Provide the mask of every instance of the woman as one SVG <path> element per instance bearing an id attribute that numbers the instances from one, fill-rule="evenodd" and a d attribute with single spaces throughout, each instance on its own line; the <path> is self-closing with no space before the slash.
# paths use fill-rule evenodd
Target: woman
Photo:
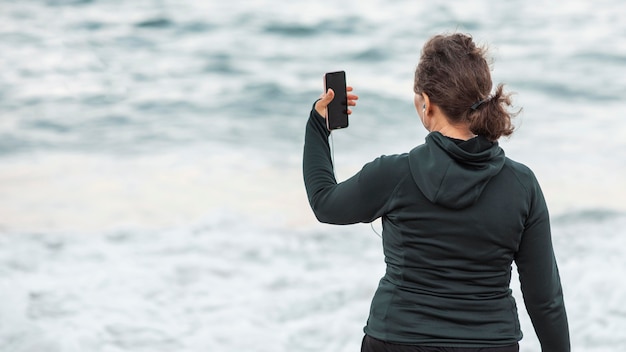
<path id="1" fill-rule="evenodd" d="M 334 224 L 368 223 L 382 216 L 384 254 L 387 267 L 372 301 L 361 351 L 519 351 L 518 342 L 522 337 L 515 303 L 510 288 L 512 261 L 516 262 L 525 304 L 544 352 L 570 351 L 569 333 L 560 280 L 552 245 L 548 211 L 538 182 L 529 168 L 506 157 L 496 140 L 512 133 L 510 99 L 500 84 L 491 96 L 492 82 L 484 49 L 475 45 L 471 37 L 462 34 L 436 35 L 425 44 L 415 74 L 414 103 L 422 123 L 429 132 L 425 143 L 404 154 L 380 157 L 364 166 L 356 175 L 338 185 L 335 180 L 324 119 L 326 107 L 335 95 L 330 89 L 315 103 L 307 124 L 303 164 L 304 179 L 310 204 L 319 221 Z M 348 105 L 355 106 L 358 96 L 348 93 Z"/>

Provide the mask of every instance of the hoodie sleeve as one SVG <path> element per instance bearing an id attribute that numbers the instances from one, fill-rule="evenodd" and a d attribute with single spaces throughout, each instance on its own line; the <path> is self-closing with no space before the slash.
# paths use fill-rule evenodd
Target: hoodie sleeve
<path id="1" fill-rule="evenodd" d="M 570 340 L 566 313 L 558 268 L 553 249 L 548 211 L 540 186 L 533 175 L 533 183 L 530 187 L 530 211 L 526 222 L 519 249 L 515 259 L 518 270 L 525 305 L 540 343 L 543 351 L 558 352 L 570 352 Z"/>
<path id="2" fill-rule="evenodd" d="M 303 161 L 303 175 L 309 203 L 316 217 L 320 222 L 334 224 L 351 224 L 361 222 L 370 222 L 383 215 L 388 201 L 395 185 L 392 177 L 384 173 L 390 169 L 384 165 L 389 162 L 393 162 L 392 157 L 381 157 L 372 162 L 365 165 L 362 170 L 350 178 L 340 183 L 335 179 L 328 140 L 330 133 L 326 128 L 324 118 L 312 108 L 306 128 Z"/>

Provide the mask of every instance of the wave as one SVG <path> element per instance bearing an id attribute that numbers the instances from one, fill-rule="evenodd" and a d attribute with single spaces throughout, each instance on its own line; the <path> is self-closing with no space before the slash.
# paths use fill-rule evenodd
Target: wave
<path id="1" fill-rule="evenodd" d="M 598 208 L 594 209 L 585 209 L 566 212 L 557 216 L 552 219 L 553 223 L 557 225 L 593 224 L 598 224 L 626 218 L 626 213 L 622 211 L 607 209 L 601 209 Z"/>
<path id="2" fill-rule="evenodd" d="M 157 18 L 147 19 L 136 23 L 134 27 L 141 28 L 157 29 L 168 28 L 174 26 L 174 22 L 171 20 L 167 18 L 164 17 L 161 17 Z"/>

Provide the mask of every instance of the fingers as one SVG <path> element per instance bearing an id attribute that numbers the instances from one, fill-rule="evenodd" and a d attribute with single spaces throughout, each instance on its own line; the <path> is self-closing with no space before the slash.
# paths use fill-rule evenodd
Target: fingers
<path id="1" fill-rule="evenodd" d="M 329 88 L 328 90 L 320 95 L 320 99 L 316 102 L 315 106 L 315 110 L 321 115 L 325 117 L 326 115 L 326 110 L 329 103 L 334 99 L 335 95 L 334 91 Z M 347 106 L 356 106 L 356 101 L 360 98 L 355 94 L 347 94 Z M 347 86 L 345 91 L 349 92 L 353 91 L 353 87 Z M 347 113 L 351 114 L 353 110 L 347 109 Z"/>
<path id="2" fill-rule="evenodd" d="M 355 101 L 358 100 L 358 96 L 355 94 L 347 94 L 348 105 L 353 106 L 357 105 Z M 353 87 L 351 86 L 347 86 L 347 92 L 349 92 L 353 91 Z"/>
<path id="3" fill-rule="evenodd" d="M 354 94 L 347 94 L 348 106 L 356 106 L 356 100 L 358 100 L 358 96 Z M 347 86 L 347 92 L 349 92 L 353 91 L 353 87 L 349 86 Z M 347 114 L 349 115 L 352 114 L 352 110 L 348 108 L 347 110 Z"/>

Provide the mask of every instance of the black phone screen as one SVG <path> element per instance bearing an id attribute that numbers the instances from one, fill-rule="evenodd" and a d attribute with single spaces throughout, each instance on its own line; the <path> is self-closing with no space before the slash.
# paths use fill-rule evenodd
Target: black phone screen
<path id="1" fill-rule="evenodd" d="M 335 95 L 333 99 L 327 107 L 327 128 L 331 130 L 348 127 L 347 98 L 347 93 L 345 71 L 339 71 L 337 72 L 325 73 L 325 84 L 326 92 L 329 88 L 334 90 Z"/>

